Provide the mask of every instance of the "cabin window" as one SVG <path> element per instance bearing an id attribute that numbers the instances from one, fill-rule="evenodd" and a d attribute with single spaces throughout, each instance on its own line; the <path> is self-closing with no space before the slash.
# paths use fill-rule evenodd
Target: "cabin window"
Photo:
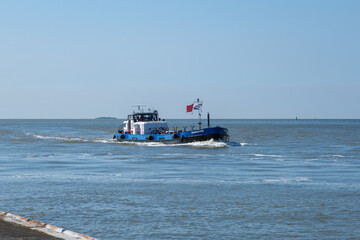
<path id="1" fill-rule="evenodd" d="M 152 115 L 144 114 L 146 115 L 142 115 L 143 122 L 144 121 L 152 121 Z"/>
<path id="2" fill-rule="evenodd" d="M 141 121 L 146 122 L 156 120 L 156 115 L 152 114 L 137 114 L 135 115 L 134 116 L 135 120 L 137 121 Z"/>
<path id="3" fill-rule="evenodd" d="M 157 113 L 135 113 L 137 114 L 129 115 L 128 118 L 130 120 L 134 120 L 136 122 L 140 121 L 141 122 L 157 121 L 158 120 L 158 116 Z"/>

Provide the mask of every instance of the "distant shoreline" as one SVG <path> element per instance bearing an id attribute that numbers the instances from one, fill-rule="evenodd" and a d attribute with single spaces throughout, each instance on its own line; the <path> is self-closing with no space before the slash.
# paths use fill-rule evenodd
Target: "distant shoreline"
<path id="1" fill-rule="evenodd" d="M 293 118 L 212 118 L 212 120 L 246 120 L 244 121 L 251 120 L 292 120 L 296 121 L 313 120 L 360 120 L 360 118 L 300 118 L 297 120 Z M 97 120 L 101 119 L 106 120 L 122 120 L 126 118 L 106 117 L 98 117 L 96 118 L 0 118 L 0 120 Z M 166 118 L 166 120 L 193 120 L 195 119 L 187 118 Z M 201 120 L 206 120 L 206 117 Z"/>
<path id="2" fill-rule="evenodd" d="M 115 117 L 96 117 L 98 118 L 94 118 L 97 119 L 118 119 Z"/>

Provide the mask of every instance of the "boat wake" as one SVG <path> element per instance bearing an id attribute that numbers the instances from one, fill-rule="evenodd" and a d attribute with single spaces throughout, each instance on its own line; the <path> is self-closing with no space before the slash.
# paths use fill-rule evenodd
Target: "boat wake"
<path id="1" fill-rule="evenodd" d="M 119 144 L 126 145 L 148 146 L 151 147 L 166 147 L 170 146 L 174 147 L 183 146 L 198 148 L 225 148 L 229 146 L 227 143 L 219 141 L 216 141 L 212 139 L 211 140 L 194 142 L 187 143 L 167 144 L 159 142 L 118 142 Z"/>
<path id="2" fill-rule="evenodd" d="M 33 137 L 39 139 L 51 140 L 55 140 L 60 141 L 66 143 L 116 143 L 116 141 L 112 139 L 106 138 L 90 138 L 65 136 L 46 136 L 42 135 L 32 134 Z"/>
<path id="3" fill-rule="evenodd" d="M 59 141 L 65 143 L 95 143 L 114 144 L 139 146 L 158 147 L 169 147 L 169 146 L 173 147 L 184 146 L 196 148 L 225 148 L 231 146 L 242 146 L 242 144 L 236 144 L 232 142 L 227 143 L 220 141 L 216 141 L 212 139 L 211 140 L 195 142 L 188 143 L 168 144 L 163 143 L 159 142 L 120 142 L 115 139 L 105 138 L 76 137 L 66 136 L 50 136 L 35 134 L 27 134 L 37 139 L 48 140 L 52 140 Z"/>

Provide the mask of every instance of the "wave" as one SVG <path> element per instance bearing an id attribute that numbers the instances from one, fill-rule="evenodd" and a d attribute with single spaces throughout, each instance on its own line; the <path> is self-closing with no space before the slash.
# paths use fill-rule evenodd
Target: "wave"
<path id="1" fill-rule="evenodd" d="M 301 182 L 305 182 L 312 181 L 308 178 L 304 177 L 299 177 L 295 178 L 286 178 L 270 179 L 264 179 L 263 182 L 266 183 L 288 183 Z"/>
<path id="2" fill-rule="evenodd" d="M 32 136 L 39 139 L 52 140 L 56 140 L 67 143 L 80 143 L 84 142 L 91 143 L 113 143 L 117 142 L 113 139 L 105 138 L 82 138 L 78 137 L 62 136 L 49 136 L 34 134 L 30 135 Z"/>
<path id="3" fill-rule="evenodd" d="M 212 139 L 211 140 L 199 142 L 186 143 L 185 145 L 188 146 L 196 147 L 211 148 L 223 148 L 228 147 L 227 143 L 223 142 L 219 142 Z"/>
<path id="4" fill-rule="evenodd" d="M 54 137 L 50 136 L 34 135 L 32 135 L 36 138 L 41 139 L 52 140 L 56 140 L 64 142 L 72 143 L 73 142 L 89 142 L 89 140 L 84 138 L 74 137 L 62 137 L 56 136 Z"/>
<path id="5" fill-rule="evenodd" d="M 186 146 L 198 148 L 224 148 L 228 147 L 227 143 L 223 142 L 216 141 L 212 139 L 211 140 L 195 142 L 187 143 L 167 144 L 159 142 L 117 142 L 124 145 L 136 145 L 140 146 L 157 147 L 163 147 L 170 146 L 175 147 L 182 146 Z"/>
<path id="6" fill-rule="evenodd" d="M 226 143 L 231 146 L 241 146 L 254 145 L 258 145 L 254 143 L 240 142 L 236 142 L 230 141 Z"/>
<path id="7" fill-rule="evenodd" d="M 236 146 L 234 147 L 239 146 L 244 146 L 248 144 L 246 143 L 236 142 L 230 141 L 226 143 L 230 146 Z"/>
<path id="8" fill-rule="evenodd" d="M 253 154 L 254 156 L 259 157 L 284 157 L 281 155 L 274 155 L 260 154 Z"/>

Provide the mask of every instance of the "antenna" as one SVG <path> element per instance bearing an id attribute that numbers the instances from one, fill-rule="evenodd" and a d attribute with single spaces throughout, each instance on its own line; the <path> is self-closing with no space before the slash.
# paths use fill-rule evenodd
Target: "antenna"
<path id="1" fill-rule="evenodd" d="M 147 106 L 143 104 L 138 104 L 140 105 L 134 105 L 130 107 L 137 107 L 139 112 L 144 112 L 142 108 L 141 107 Z"/>

